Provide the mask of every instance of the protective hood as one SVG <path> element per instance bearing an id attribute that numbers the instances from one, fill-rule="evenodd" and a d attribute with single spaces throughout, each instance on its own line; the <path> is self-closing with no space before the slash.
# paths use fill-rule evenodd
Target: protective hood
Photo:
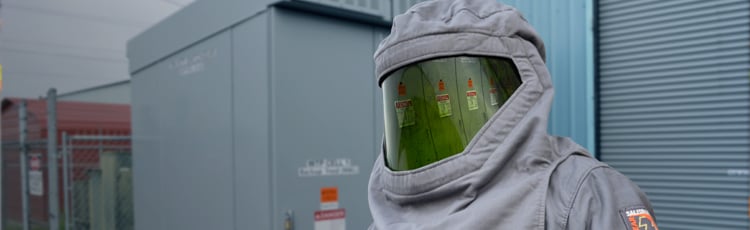
<path id="1" fill-rule="evenodd" d="M 375 54 L 377 79 L 381 83 L 390 72 L 412 63 L 440 57 L 468 55 L 508 58 L 515 64 L 523 83 L 471 140 L 463 152 L 414 170 L 394 172 L 384 165 L 383 154 L 376 160 L 369 182 L 369 204 L 374 221 L 372 229 L 545 229 L 545 196 L 552 171 L 563 158 L 575 152 L 586 151 L 568 139 L 554 138 L 547 134 L 547 123 L 553 96 L 552 83 L 545 62 L 543 41 L 516 9 L 490 0 L 461 1 L 439 0 L 417 4 L 404 14 L 395 17 L 391 33 L 380 45 Z"/>

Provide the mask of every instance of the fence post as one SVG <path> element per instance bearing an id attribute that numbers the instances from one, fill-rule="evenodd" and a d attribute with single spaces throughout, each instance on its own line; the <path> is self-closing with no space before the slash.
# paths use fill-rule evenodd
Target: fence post
<path id="1" fill-rule="evenodd" d="M 66 132 L 62 132 L 62 149 L 63 171 L 63 187 L 64 199 L 65 219 L 64 224 L 65 230 L 69 230 L 71 225 L 71 217 L 70 213 L 71 207 L 70 208 L 71 203 L 70 198 L 71 200 L 70 191 L 70 182 L 69 184 L 70 176 L 69 170 L 70 168 L 69 159 L 70 155 L 68 143 L 68 137 Z"/>
<path id="2" fill-rule="evenodd" d="M 48 191 L 49 213 L 48 223 L 49 221 L 50 230 L 58 230 L 59 219 L 58 174 L 57 140 L 57 115 L 56 104 L 57 100 L 55 87 L 48 90 L 47 99 L 47 113 L 48 123 L 47 127 L 48 131 L 47 139 L 48 177 Z"/>
<path id="3" fill-rule="evenodd" d="M 19 131 L 20 135 L 19 140 L 20 150 L 19 167 L 20 165 L 21 174 L 22 214 L 22 222 L 23 230 L 29 230 L 29 204 L 28 181 L 27 162 L 28 152 L 26 140 L 27 136 L 27 111 L 26 107 L 27 105 L 25 100 L 23 100 L 20 105 L 19 110 Z"/>

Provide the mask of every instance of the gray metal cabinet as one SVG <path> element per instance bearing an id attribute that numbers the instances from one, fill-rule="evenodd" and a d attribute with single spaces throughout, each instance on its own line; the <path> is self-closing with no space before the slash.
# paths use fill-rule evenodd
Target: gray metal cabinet
<path id="1" fill-rule="evenodd" d="M 231 54 L 229 33 L 224 33 L 210 38 L 170 57 L 133 76 L 133 152 L 136 229 L 232 229 L 232 215 L 216 215 L 233 212 L 233 160 L 231 110 Z"/>
<path id="2" fill-rule="evenodd" d="M 270 12 L 272 33 L 271 56 L 273 77 L 270 83 L 272 92 L 271 123 L 273 127 L 271 133 L 273 153 L 275 190 L 277 195 L 274 200 L 276 213 L 294 210 L 296 220 L 302 229 L 303 223 L 312 223 L 314 212 L 320 209 L 320 189 L 324 187 L 338 187 L 339 195 L 338 201 L 340 206 L 352 211 L 346 213 L 347 229 L 366 229 L 371 220 L 367 202 L 367 184 L 372 165 L 380 146 L 375 140 L 383 134 L 376 133 L 376 126 L 382 126 L 381 120 L 375 120 L 375 114 L 381 114 L 382 105 L 375 103 L 377 86 L 373 76 L 374 65 L 372 59 L 375 31 L 370 27 L 297 12 L 275 9 Z M 329 160 L 332 165 L 349 162 L 347 172 L 333 172 L 344 174 L 340 176 L 307 175 L 303 171 L 311 164 L 319 164 L 321 160 Z"/>
<path id="3" fill-rule="evenodd" d="M 634 180 L 648 195 L 653 204 L 660 229 L 748 229 L 748 173 L 750 157 L 750 82 L 747 75 L 750 70 L 750 2 L 743 0 L 719 1 L 599 1 L 598 11 L 599 95 L 600 158 Z"/>
<path id="4" fill-rule="evenodd" d="M 272 5 L 249 10 L 244 19 L 230 13 L 216 16 L 225 23 L 199 24 L 193 29 L 182 18 L 216 14 L 215 9 L 229 9 L 251 3 L 229 2 L 198 2 L 130 42 L 128 50 L 132 62 L 133 168 L 136 229 L 283 229 L 289 223 L 297 230 L 314 229 L 317 210 L 344 209 L 346 229 L 365 229 L 371 221 L 367 200 L 367 184 L 372 165 L 380 149 L 382 134 L 382 99 L 374 77 L 373 54 L 379 42 L 387 33 L 387 28 L 358 21 Z M 336 187 L 336 202 L 323 202 L 322 193 Z M 182 36 L 193 37 L 184 47 L 169 43 L 171 37 L 182 37 L 173 41 L 189 41 Z M 224 27 L 211 29 L 214 24 Z"/>

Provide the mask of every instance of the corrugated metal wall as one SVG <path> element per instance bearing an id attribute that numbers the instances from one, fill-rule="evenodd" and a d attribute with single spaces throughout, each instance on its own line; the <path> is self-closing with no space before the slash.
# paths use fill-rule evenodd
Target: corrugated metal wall
<path id="1" fill-rule="evenodd" d="M 555 95 L 553 107 L 550 119 L 549 130 L 551 134 L 570 137 L 578 143 L 593 152 L 594 148 L 593 73 L 593 51 L 591 47 L 592 39 L 592 31 L 591 20 L 587 18 L 593 10 L 593 3 L 588 0 L 572 0 L 568 1 L 550 0 L 500 0 L 519 9 L 541 36 L 546 45 L 547 63 L 555 89 Z"/>
<path id="2" fill-rule="evenodd" d="M 701 1 L 609 1 L 600 1 L 598 13 L 599 27 L 600 153 L 601 159 L 618 169 L 632 179 L 647 193 L 655 208 L 655 214 L 661 230 L 713 229 L 748 229 L 748 170 L 750 157 L 750 82 L 747 75 L 750 70 L 750 2 L 745 0 Z"/>

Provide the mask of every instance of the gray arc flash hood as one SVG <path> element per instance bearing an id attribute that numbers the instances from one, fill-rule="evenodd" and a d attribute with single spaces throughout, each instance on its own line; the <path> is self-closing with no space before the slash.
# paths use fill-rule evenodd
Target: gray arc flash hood
<path id="1" fill-rule="evenodd" d="M 547 132 L 547 124 L 553 96 L 552 82 L 545 63 L 544 45 L 540 37 L 516 9 L 490 0 L 436 0 L 417 4 L 405 13 L 395 17 L 391 33 L 380 45 L 374 56 L 378 83 L 382 83 L 390 73 L 410 64 L 431 59 L 464 55 L 494 57 L 510 59 L 519 73 L 522 84 L 492 116 L 469 142 L 462 152 L 413 170 L 394 171 L 386 167 L 382 153 L 376 161 L 368 185 L 368 199 L 374 222 L 370 228 L 384 230 L 407 229 L 638 229 L 637 225 L 651 224 L 655 227 L 653 211 L 644 194 L 627 178 L 610 167 L 591 158 L 586 150 L 569 139 L 549 136 Z"/>

